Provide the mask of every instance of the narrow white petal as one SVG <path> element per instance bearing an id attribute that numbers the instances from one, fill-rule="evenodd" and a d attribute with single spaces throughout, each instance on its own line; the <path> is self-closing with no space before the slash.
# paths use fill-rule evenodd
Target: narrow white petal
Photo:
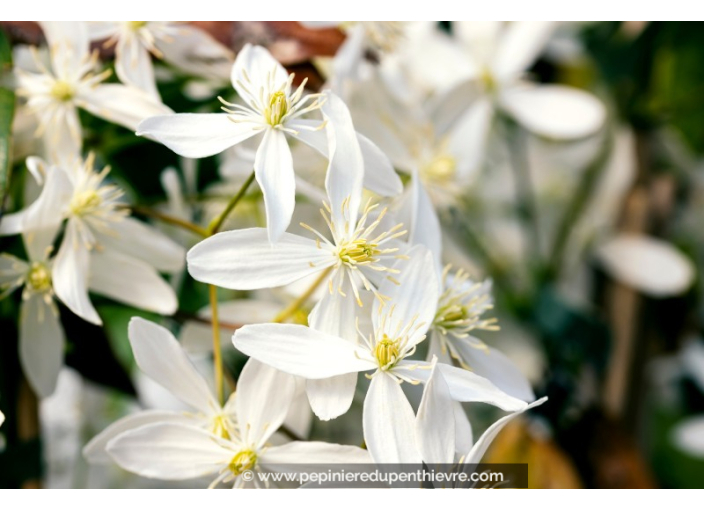
<path id="1" fill-rule="evenodd" d="M 89 41 L 86 23 L 81 21 L 41 21 L 40 25 L 43 31 L 51 54 L 53 69 L 60 77 L 65 78 L 64 74 L 72 75 L 83 63 L 89 52 Z"/>
<path id="2" fill-rule="evenodd" d="M 438 301 L 438 281 L 432 254 L 424 246 L 418 245 L 407 252 L 408 260 L 400 260 L 393 266 L 401 272 L 394 277 L 399 281 L 400 285 L 385 279 L 379 289 L 380 294 L 390 297 L 390 305 L 381 309 L 376 305 L 372 311 L 374 319 L 375 329 L 380 328 L 380 314 L 385 314 L 388 310 L 388 306 L 395 306 L 392 316 L 385 320 L 383 332 L 393 337 L 396 331 L 405 327 L 415 321 L 415 325 L 422 325 L 418 331 L 416 338 L 423 335 L 430 326 L 435 315 Z"/>
<path id="3" fill-rule="evenodd" d="M 510 395 L 526 402 L 535 400 L 535 395 L 528 380 L 511 360 L 499 351 L 490 347 L 480 348 L 474 347 L 469 340 L 462 338 L 451 340 L 465 363 L 470 366 L 472 371 L 492 382 L 496 387 Z"/>
<path id="4" fill-rule="evenodd" d="M 173 272 L 181 270 L 185 263 L 185 249 L 180 245 L 154 227 L 132 218 L 127 217 L 110 225 L 111 233 L 105 235 L 97 234 L 100 245 L 111 250 L 115 250 L 148 263 L 157 270 L 167 272 Z"/>
<path id="5" fill-rule="evenodd" d="M 535 86 L 527 85 L 507 89 L 502 95 L 500 99 L 501 106 L 522 125 L 534 133 L 542 136 L 559 140 L 581 138 L 595 133 L 603 126 L 606 116 L 605 106 L 595 96 L 575 88 L 559 85 L 545 85 Z"/>
<path id="6" fill-rule="evenodd" d="M 279 89 L 288 79 L 288 74 L 283 66 L 263 47 L 246 44 L 238 54 L 233 65 L 231 78 L 233 86 L 239 95 L 246 100 L 248 95 L 242 86 L 243 83 L 252 93 L 259 94 L 261 89 L 272 92 Z M 270 91 L 269 82 L 270 78 L 273 87 Z"/>
<path id="7" fill-rule="evenodd" d="M 245 354 L 282 371 L 310 379 L 319 379 L 373 369 L 375 365 L 370 362 L 359 359 L 356 354 L 361 349 L 351 342 L 300 325 L 280 324 L 264 324 L 260 325 L 247 325 L 236 331 L 233 337 L 234 346 Z"/>
<path id="8" fill-rule="evenodd" d="M 329 378 L 321 379 L 310 379 L 306 381 L 306 390 L 311 408 L 318 418 L 324 421 L 330 420 L 342 415 L 348 411 L 353 401 L 358 375 L 354 372 Z"/>
<path id="9" fill-rule="evenodd" d="M 205 114 L 183 113 L 184 114 L 164 115 L 148 118 L 140 123 L 137 129 L 137 135 L 144 136 L 160 142 L 179 155 L 190 158 L 201 158 L 211 156 L 222 152 L 228 148 L 252 137 L 260 132 L 253 123 L 245 122 L 233 123 L 225 113 L 209 113 Z"/>
<path id="10" fill-rule="evenodd" d="M 2 293 L 9 293 L 19 286 L 24 284 L 25 278 L 30 266 L 28 263 L 8 253 L 0 253 L 0 288 Z"/>
<path id="11" fill-rule="evenodd" d="M 672 440 L 677 447 L 690 455 L 697 457 L 704 458 L 704 416 L 696 416 L 680 421 L 674 428 L 672 432 Z"/>
<path id="12" fill-rule="evenodd" d="M 156 87 L 156 81 L 154 73 L 154 69 L 149 51 L 142 45 L 138 37 L 134 36 L 122 36 L 117 43 L 115 50 L 115 70 L 118 77 L 124 84 L 133 86 L 147 93 L 157 100 L 161 100 Z"/>
<path id="13" fill-rule="evenodd" d="M 78 104 L 93 114 L 109 121 L 123 126 L 131 130 L 136 130 L 140 122 L 151 117 L 171 114 L 172 110 L 157 100 L 148 93 L 133 87 L 117 84 L 101 84 L 81 94 L 76 100 Z"/>
<path id="14" fill-rule="evenodd" d="M 54 392 L 59 372 L 63 364 L 65 340 L 64 333 L 58 319 L 53 310 L 44 300 L 43 295 L 35 294 L 22 303 L 20 318 L 19 354 L 24 374 L 39 397 L 47 397 Z"/>
<path id="15" fill-rule="evenodd" d="M 91 267 L 88 285 L 91 291 L 142 309 L 159 313 L 165 315 L 173 314 L 178 308 L 178 301 L 174 290 L 158 273 L 152 266 L 141 260 L 114 251 L 104 250 L 91 253 Z"/>
<path id="16" fill-rule="evenodd" d="M 440 275 L 442 266 L 442 239 L 440 223 L 437 214 L 430 198 L 419 176 L 414 172 L 411 185 L 411 217 L 409 244 L 413 245 L 420 244 L 428 248 L 433 256 L 435 267 L 440 270 L 437 274 Z"/>
<path id="17" fill-rule="evenodd" d="M 287 285 L 306 276 L 320 272 L 334 263 L 334 259 L 328 250 L 318 249 L 314 241 L 285 232 L 273 247 L 269 241 L 267 229 L 253 228 L 219 233 L 197 244 L 187 254 L 188 271 L 194 279 L 226 288 L 241 290 L 249 290 Z"/>
<path id="18" fill-rule="evenodd" d="M 695 279 L 696 271 L 693 262 L 671 244 L 665 241 L 644 235 L 630 234 L 622 234 L 609 239 L 597 249 L 597 256 L 608 273 L 614 278 L 642 292 L 655 297 L 666 297 L 681 294 L 691 286 Z"/>
<path id="19" fill-rule="evenodd" d="M 473 177 L 478 174 L 485 159 L 486 149 L 494 113 L 494 108 L 489 98 L 481 97 L 472 103 L 466 111 L 457 120 L 452 126 L 448 133 L 448 151 L 455 161 L 459 187 L 471 184 Z"/>
<path id="20" fill-rule="evenodd" d="M 146 477 L 169 480 L 180 480 L 200 477 L 218 472 L 230 462 L 236 452 L 224 447 L 217 437 L 201 429 L 181 424 L 162 423 L 143 426 L 121 434 L 108 443 L 107 452 L 122 468 Z"/>
<path id="21" fill-rule="evenodd" d="M 544 397 L 528 405 L 519 411 L 506 416 L 500 419 L 490 426 L 480 437 L 466 456 L 464 462 L 470 464 L 479 463 L 492 442 L 507 423 L 518 415 L 527 410 L 543 404 L 548 398 Z"/>
<path id="22" fill-rule="evenodd" d="M 178 37 L 157 41 L 156 46 L 163 54 L 164 60 L 185 72 L 193 76 L 206 78 L 211 77 L 221 82 L 229 79 L 234 60 L 233 52 L 217 41 L 205 31 L 191 25 L 180 25 L 178 29 Z"/>
<path id="23" fill-rule="evenodd" d="M 278 241 L 289 226 L 295 205 L 295 177 L 291 153 L 285 134 L 278 130 L 268 129 L 256 153 L 254 164 L 255 176 L 263 194 L 267 218 L 267 229 L 270 243 L 274 244 Z"/>
<path id="24" fill-rule="evenodd" d="M 460 402 L 454 402 L 455 434 L 455 453 L 460 457 L 472 447 L 473 443 L 473 433 L 472 426 Z"/>
<path id="25" fill-rule="evenodd" d="M 238 380 L 235 402 L 237 421 L 241 436 L 246 443 L 262 446 L 283 422 L 287 414 L 296 389 L 296 379 L 290 375 L 263 364 L 255 359 L 250 359 L 244 367 Z"/>
<path id="26" fill-rule="evenodd" d="M 415 429 L 415 417 L 412 408 L 399 384 L 385 373 L 378 373 L 372 380 L 364 402 L 363 417 L 364 437 L 367 448 L 375 463 L 421 463 L 421 458 L 416 444 Z"/>
<path id="27" fill-rule="evenodd" d="M 326 177 L 326 188 L 330 203 L 332 220 L 338 231 L 338 235 L 344 235 L 345 226 L 352 227 L 356 224 L 360 203 L 365 169 L 361 151 L 354 128 L 349 110 L 342 100 L 335 94 L 328 92 L 322 108 L 323 115 L 327 121 L 326 129 L 328 140 L 329 164 Z"/>
<path id="28" fill-rule="evenodd" d="M 337 292 L 324 292 L 323 296 L 310 313 L 308 317 L 308 323 L 310 327 L 318 331 L 345 339 L 354 343 L 358 337 L 356 328 L 357 310 L 358 306 L 350 292 L 346 297 Z"/>
<path id="29" fill-rule="evenodd" d="M 73 312 L 89 322 L 99 325 L 103 324 L 88 296 L 88 284 L 90 268 L 90 253 L 78 234 L 75 220 L 68 220 L 63 241 L 55 259 L 52 271 L 52 283 L 57 297 Z"/>
<path id="30" fill-rule="evenodd" d="M 426 384 L 416 418 L 416 437 L 418 448 L 424 462 L 430 464 L 436 464 L 453 463 L 455 450 L 455 404 L 451 397 L 449 387 L 435 365 Z"/>
<path id="31" fill-rule="evenodd" d="M 486 379 L 469 371 L 448 365 L 443 364 L 439 364 L 438 367 L 448 385 L 453 399 L 462 402 L 484 402 L 498 407 L 507 411 L 523 410 L 527 404 L 523 401 L 507 394 L 496 387 L 493 383 Z"/>
<path id="32" fill-rule="evenodd" d="M 112 461 L 106 450 L 107 445 L 111 440 L 124 432 L 131 430 L 150 424 L 169 422 L 173 422 L 187 424 L 193 424 L 195 419 L 185 414 L 175 412 L 156 410 L 144 410 L 122 418 L 114 422 L 90 440 L 85 446 L 82 451 L 84 457 L 89 464 L 104 464 Z"/>
<path id="33" fill-rule="evenodd" d="M 493 71 L 500 80 L 514 77 L 527 70 L 534 62 L 543 50 L 556 26 L 556 22 L 544 21 L 522 21 L 510 23 L 501 36 L 496 49 L 493 62 L 491 63 Z"/>
<path id="34" fill-rule="evenodd" d="M 207 382 L 198 372 L 195 367 L 171 333 L 165 328 L 152 322 L 134 316 L 129 323 L 128 332 L 131 345 L 137 364 L 145 374 L 165 388 L 182 401 L 200 411 L 209 414 L 218 409 L 219 407 Z"/>
<path id="35" fill-rule="evenodd" d="M 403 192 L 403 184 L 399 176 L 395 171 L 391 162 L 381 149 L 364 135 L 357 134 L 358 143 L 361 150 L 364 163 L 364 175 L 363 186 L 367 189 L 382 196 L 386 196 L 390 197 L 398 195 Z"/>

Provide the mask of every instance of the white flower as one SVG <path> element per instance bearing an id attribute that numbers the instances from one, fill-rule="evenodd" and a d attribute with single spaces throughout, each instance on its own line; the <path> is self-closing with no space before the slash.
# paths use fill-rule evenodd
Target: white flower
<path id="1" fill-rule="evenodd" d="M 280 370 L 309 379 L 329 379 L 326 394 L 318 396 L 320 400 L 327 398 L 331 408 L 345 412 L 351 404 L 356 377 L 342 378 L 337 376 L 372 371 L 371 382 L 364 405 L 364 438 L 375 462 L 410 462 L 414 461 L 399 450 L 397 459 L 381 457 L 379 452 L 386 452 L 385 437 L 394 429 L 404 444 L 414 439 L 403 436 L 413 432 L 405 424 L 414 413 L 399 384 L 404 381 L 414 384 L 428 380 L 430 365 L 426 362 L 408 359 L 415 351 L 416 346 L 423 340 L 435 314 L 438 296 L 432 258 L 425 248 L 416 245 L 409 253 L 410 259 L 398 261 L 403 277 L 400 284 L 384 283 L 380 290 L 390 297 L 392 305 L 375 306 L 372 313 L 373 333 L 367 337 L 362 335 L 362 343 L 301 326 L 277 324 L 248 325 L 236 331 L 232 341 L 240 351 Z M 439 365 L 450 385 L 453 399 L 460 401 L 482 401 L 510 410 L 522 409 L 526 403 L 502 392 L 489 381 L 468 371 L 447 365 Z M 319 401 L 313 410 L 323 407 Z M 337 320 L 334 315 L 327 320 Z"/>
<path id="2" fill-rule="evenodd" d="M 240 376 L 234 406 L 236 428 L 229 440 L 210 433 L 202 428 L 176 423 L 160 423 L 143 426 L 123 433 L 111 440 L 107 446 L 108 453 L 123 468 L 147 477 L 172 480 L 180 480 L 211 475 L 216 476 L 210 487 L 233 482 L 234 487 L 260 486 L 256 478 L 250 483 L 239 475 L 246 471 L 264 471 L 275 470 L 282 465 L 300 464 L 300 470 L 306 470 L 305 463 L 336 463 L 369 462 L 368 453 L 356 447 L 316 442 L 293 442 L 278 446 L 270 446 L 267 442 L 283 422 L 292 399 L 294 386 L 285 382 L 290 376 L 250 360 L 245 366 Z"/>
<path id="3" fill-rule="evenodd" d="M 238 55 L 232 70 L 232 85 L 245 104 L 235 104 L 223 101 L 225 114 L 180 114 L 156 117 L 143 121 L 138 128 L 138 134 L 152 137 L 182 156 L 196 158 L 211 156 L 255 136 L 262 136 L 254 160 L 255 177 L 263 193 L 267 213 L 268 235 L 272 243 L 278 241 L 289 225 L 295 204 L 295 177 L 292 158 L 287 137 L 292 137 L 315 148 L 324 154 L 328 154 L 326 133 L 323 129 L 327 122 L 301 117 L 320 108 L 323 102 L 320 94 L 304 95 L 305 80 L 295 90 L 292 86 L 294 75 L 288 75 L 285 69 L 263 47 L 246 45 Z M 390 185 L 400 192 L 400 182 L 385 158 L 373 144 L 361 137 L 362 153 L 371 165 L 383 167 L 385 174 L 391 176 L 384 185 L 386 190 Z"/>
<path id="4" fill-rule="evenodd" d="M 229 50 L 217 42 L 205 32 L 195 27 L 181 22 L 159 21 L 97 21 L 88 23 L 89 36 L 92 41 L 107 39 L 105 46 L 115 45 L 115 68 L 117 75 L 122 82 L 136 87 L 147 92 L 155 98 L 159 99 L 151 56 L 162 58 L 180 68 L 198 75 L 226 75 L 232 64 L 233 56 Z"/>
<path id="5" fill-rule="evenodd" d="M 0 426 L 4 423 L 5 419 L 5 417 L 1 410 L 0 412 Z"/>
<path id="6" fill-rule="evenodd" d="M 676 446 L 681 450 L 697 458 L 704 458 L 704 416 L 700 415 L 685 419 L 678 423 L 673 429 L 671 439 Z"/>
<path id="7" fill-rule="evenodd" d="M 228 438 L 236 432 L 234 398 L 230 398 L 224 406 L 220 405 L 203 376 L 199 373 L 178 342 L 166 328 L 135 316 L 129 323 L 128 332 L 130 342 L 137 365 L 146 375 L 192 409 L 192 412 L 183 412 L 152 410 L 141 411 L 116 421 L 95 437 L 85 446 L 83 453 L 88 462 L 102 462 L 109 461 L 109 457 L 105 454 L 105 448 L 109 441 L 122 433 L 148 424 L 169 422 L 189 425 L 204 429 L 220 437 Z"/>
<path id="8" fill-rule="evenodd" d="M 545 402 L 547 397 L 538 400 L 498 420 L 487 429 L 477 441 L 473 442 L 471 429 L 461 406 L 453 400 L 450 389 L 439 364 L 434 364 L 430 377 L 426 385 L 416 418 L 415 425 L 416 442 L 422 461 L 431 467 L 438 464 L 478 464 L 492 442 L 507 423 L 518 415 Z M 399 440 L 392 434 L 385 439 L 393 444 Z M 463 450 L 468 442 L 471 447 L 467 450 Z M 404 448 L 405 444 L 397 444 L 397 448 Z"/>
<path id="9" fill-rule="evenodd" d="M 90 54 L 87 31 L 84 22 L 41 22 L 48 44 L 51 57 L 51 67 L 46 67 L 39 58 L 35 59 L 40 72 L 27 72 L 17 69 L 18 94 L 26 98 L 28 107 L 39 118 L 39 133 L 46 134 L 45 139 L 52 157 L 77 154 L 80 150 L 82 141 L 81 128 L 77 108 L 82 108 L 97 116 L 132 129 L 144 118 L 172 111 L 141 90 L 119 84 L 109 84 L 101 83 L 110 75 L 109 71 L 94 74 L 98 53 Z"/>
<path id="10" fill-rule="evenodd" d="M 89 298 L 87 289 L 143 309 L 165 314 L 172 314 L 178 306 L 174 290 L 158 275 L 157 270 L 176 271 L 182 267 L 184 249 L 157 230 L 127 217 L 128 212 L 118 202 L 123 193 L 116 185 L 103 183 L 109 169 L 99 172 L 93 171 L 93 159 L 90 155 L 85 162 L 76 162 L 68 171 L 63 167 L 42 165 L 46 170 L 46 182 L 38 199 L 22 211 L 5 216 L 0 226 L 0 234 L 29 234 L 46 229 L 56 232 L 63 220 L 67 220 L 63 241 L 54 260 L 52 275 L 54 292 L 73 312 L 90 322 L 101 325 L 101 321 Z"/>
<path id="11" fill-rule="evenodd" d="M 330 239 L 306 224 L 301 224 L 315 235 L 315 240 L 284 232 L 274 246 L 269 243 L 270 237 L 265 229 L 255 228 L 223 232 L 204 240 L 192 248 L 187 256 L 189 274 L 197 280 L 230 289 L 249 290 L 281 286 L 311 275 L 327 278 L 329 292 L 324 296 L 316 310 L 334 320 L 354 319 L 354 301 L 361 305 L 360 288 L 373 291 L 382 299 L 376 288 L 381 278 L 397 273 L 391 266 L 401 254 L 395 239 L 405 234 L 400 224 L 387 224 L 386 209 L 375 215 L 377 205 L 367 204 L 360 213 L 363 177 L 365 173 L 364 160 L 347 109 L 340 99 L 331 95 L 325 105 L 330 141 L 330 161 L 326 182 L 328 201 L 321 212 L 330 230 Z M 343 307 L 333 314 L 329 315 L 327 307 Z"/>
<path id="12" fill-rule="evenodd" d="M 28 263 L 7 253 L 0 254 L 0 298 L 6 296 L 18 287 L 22 287 L 22 301 L 20 309 L 19 336 L 19 357 L 23 372 L 37 395 L 46 397 L 52 394 L 56 386 L 58 375 L 63 363 L 65 336 L 59 320 L 59 311 L 54 300 L 54 293 L 51 274 L 53 261 L 49 259 L 50 245 L 54 232 L 35 232 L 24 236 L 25 247 L 29 258 Z"/>

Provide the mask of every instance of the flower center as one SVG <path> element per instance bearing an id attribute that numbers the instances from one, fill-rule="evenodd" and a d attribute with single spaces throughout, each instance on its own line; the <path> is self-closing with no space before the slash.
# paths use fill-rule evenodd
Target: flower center
<path id="1" fill-rule="evenodd" d="M 374 349 L 374 356 L 377 360 L 381 370 L 386 370 L 392 367 L 400 357 L 400 342 L 397 340 L 390 339 L 385 333 L 380 341 L 378 341 Z"/>
<path id="2" fill-rule="evenodd" d="M 54 81 L 51 91 L 51 95 L 56 99 L 62 102 L 67 102 L 74 98 L 74 90 L 73 86 L 69 83 L 61 80 Z"/>
<path id="3" fill-rule="evenodd" d="M 341 261 L 349 267 L 352 267 L 356 265 L 379 261 L 375 256 L 381 253 L 376 243 L 370 243 L 367 239 L 361 238 L 363 239 L 356 239 L 346 243 L 341 246 L 338 255 Z"/>
<path id="4" fill-rule="evenodd" d="M 239 476 L 243 471 L 250 470 L 255 466 L 257 460 L 257 456 L 255 452 L 249 449 L 238 452 L 229 463 L 229 469 L 235 476 Z"/>
<path id="5" fill-rule="evenodd" d="M 481 73 L 480 78 L 481 83 L 484 85 L 485 89 L 488 93 L 494 93 L 498 88 L 498 84 L 490 70 L 488 68 L 484 68 Z"/>
<path id="6" fill-rule="evenodd" d="M 456 160 L 450 156 L 444 155 L 435 156 L 423 169 L 422 172 L 425 177 L 432 182 L 437 182 L 446 183 L 452 180 L 455 175 L 456 169 Z"/>
<path id="7" fill-rule="evenodd" d="M 82 216 L 90 214 L 99 209 L 102 204 L 102 199 L 96 190 L 90 189 L 74 194 L 70 203 L 70 211 L 77 216 Z"/>
<path id="8" fill-rule="evenodd" d="M 278 91 L 270 95 L 268 107 L 265 108 L 264 114 L 268 123 L 272 126 L 276 126 L 281 124 L 283 119 L 287 113 L 289 108 L 288 100 L 284 91 Z"/>
<path id="9" fill-rule="evenodd" d="M 490 281 L 474 283 L 465 271 L 460 270 L 450 277 L 449 275 L 450 265 L 444 269 L 442 281 L 447 285 L 445 290 L 439 298 L 438 307 L 432 326 L 444 334 L 451 334 L 461 337 L 466 337 L 473 329 L 498 330 L 495 318 L 482 319 L 482 315 L 487 311 L 493 308 L 493 303 L 490 293 Z"/>
<path id="10" fill-rule="evenodd" d="M 50 291 L 52 287 L 51 273 L 46 265 L 40 262 L 33 262 L 31 265 L 26 278 L 26 286 L 31 292 L 38 293 L 44 293 Z"/>
<path id="11" fill-rule="evenodd" d="M 147 22 L 148 21 L 128 21 L 127 23 L 129 28 L 133 30 L 134 31 L 136 31 L 145 26 L 146 26 Z"/>
<path id="12" fill-rule="evenodd" d="M 219 414 L 213 418 L 211 425 L 211 432 L 215 435 L 227 440 L 232 439 L 230 432 L 233 428 L 234 424 L 228 415 L 224 414 Z"/>

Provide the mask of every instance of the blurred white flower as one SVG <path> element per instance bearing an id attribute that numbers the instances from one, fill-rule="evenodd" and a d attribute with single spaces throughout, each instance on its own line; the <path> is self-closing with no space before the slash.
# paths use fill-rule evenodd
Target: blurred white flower
<path id="1" fill-rule="evenodd" d="M 105 183 L 108 167 L 97 173 L 93 168 L 93 157 L 89 156 L 84 162 L 77 160 L 69 168 L 40 164 L 46 175 L 46 182 L 38 199 L 22 211 L 4 216 L 0 226 L 0 235 L 23 233 L 27 235 L 48 229 L 55 234 L 63 221 L 67 220 L 64 236 L 55 258 L 52 271 L 53 288 L 56 295 L 72 311 L 86 320 L 95 324 L 102 323 L 88 296 L 89 289 L 95 292 L 143 309 L 165 314 L 172 314 L 177 309 L 177 299 L 173 290 L 159 275 L 157 271 L 177 271 L 183 266 L 184 249 L 169 238 L 151 227 L 128 217 L 128 211 L 120 206 L 119 200 L 123 193 L 115 184 Z"/>
<path id="2" fill-rule="evenodd" d="M 597 248 L 596 256 L 610 275 L 617 280 L 653 297 L 666 297 L 681 294 L 690 288 L 694 281 L 696 274 L 693 262 L 671 244 L 665 241 L 644 235 L 634 234 L 621 234 L 611 238 Z"/>
<path id="3" fill-rule="evenodd" d="M 672 430 L 672 440 L 679 449 L 695 457 L 704 458 L 704 416 L 696 416 L 682 421 Z"/>
<path id="4" fill-rule="evenodd" d="M 226 77 L 233 60 L 233 53 L 216 41 L 205 32 L 195 27 L 182 22 L 160 21 L 88 21 L 88 33 L 91 41 L 107 39 L 104 46 L 115 46 L 115 68 L 117 75 L 122 82 L 137 87 L 159 100 L 151 55 L 164 60 L 179 68 L 201 75 L 217 73 Z"/>
<path id="5" fill-rule="evenodd" d="M 357 447 L 315 442 L 292 442 L 279 446 L 269 446 L 268 441 L 286 417 L 293 394 L 292 377 L 250 359 L 240 375 L 234 406 L 236 428 L 230 438 L 223 438 L 200 428 L 178 423 L 160 423 L 143 426 L 121 434 L 108 442 L 107 451 L 121 467 L 147 477 L 174 480 L 180 480 L 210 475 L 217 475 L 210 487 L 233 482 L 234 488 L 261 487 L 255 476 L 251 482 L 240 476 L 245 471 L 268 471 L 283 467 L 290 469 L 292 464 L 300 464 L 300 470 L 306 470 L 305 463 L 348 463 L 369 461 L 369 453 Z"/>
<path id="6" fill-rule="evenodd" d="M 171 110 L 148 94 L 136 88 L 118 84 L 102 83 L 110 74 L 109 70 L 94 74 L 98 53 L 90 54 L 87 29 L 84 22 L 40 22 L 48 43 L 51 59 L 51 68 L 47 67 L 38 56 L 34 59 L 39 72 L 28 72 L 17 68 L 18 95 L 25 97 L 29 108 L 37 117 L 39 124 L 38 134 L 43 134 L 48 147 L 48 153 L 55 159 L 79 153 L 82 143 L 81 128 L 77 108 L 82 108 L 97 116 L 134 130 L 139 122 L 148 117 L 171 112 Z"/>

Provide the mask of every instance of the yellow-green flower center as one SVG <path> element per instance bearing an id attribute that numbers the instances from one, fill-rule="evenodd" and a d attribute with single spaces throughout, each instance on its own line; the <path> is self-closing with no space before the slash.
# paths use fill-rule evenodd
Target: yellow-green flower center
<path id="1" fill-rule="evenodd" d="M 366 239 L 362 238 L 359 238 L 342 245 L 339 251 L 339 259 L 345 264 L 352 266 L 376 261 L 376 257 L 380 252 L 377 244 L 371 243 Z"/>
<path id="2" fill-rule="evenodd" d="M 87 190 L 74 195 L 70 203 L 70 211 L 75 215 L 80 216 L 89 214 L 99 208 L 102 203 L 102 199 L 96 190 Z"/>
<path id="3" fill-rule="evenodd" d="M 488 93 L 492 93 L 496 91 L 498 87 L 498 85 L 493 75 L 489 69 L 486 68 L 481 71 L 480 79 L 485 88 Z"/>
<path id="4" fill-rule="evenodd" d="M 247 449 L 239 452 L 234 456 L 230 462 L 229 467 L 230 471 L 236 476 L 238 476 L 243 472 L 247 470 L 251 470 L 255 465 L 257 461 L 257 456 L 254 451 Z"/>
<path id="5" fill-rule="evenodd" d="M 378 362 L 379 366 L 382 370 L 390 368 L 399 358 L 400 354 L 399 341 L 388 338 L 385 333 L 383 337 L 380 341 L 378 341 L 374 349 L 374 355 Z"/>
<path id="6" fill-rule="evenodd" d="M 282 123 L 283 118 L 287 114 L 289 107 L 288 99 L 283 91 L 278 91 L 270 95 L 269 104 L 264 113 L 268 123 L 272 126 L 276 126 Z"/>
<path id="7" fill-rule="evenodd" d="M 215 435 L 227 440 L 231 439 L 230 431 L 231 427 L 231 421 L 229 417 L 225 414 L 221 414 L 214 417 L 211 426 L 211 432 Z"/>
<path id="8" fill-rule="evenodd" d="M 51 273 L 46 265 L 40 262 L 33 262 L 31 265 L 26 278 L 26 285 L 31 292 L 42 293 L 51 290 L 52 284 Z"/>
<path id="9" fill-rule="evenodd" d="M 429 180 L 433 182 L 448 182 L 454 178 L 456 170 L 456 160 L 450 156 L 444 155 L 438 155 L 433 158 L 422 170 L 424 176 Z"/>
<path id="10" fill-rule="evenodd" d="M 51 95 L 56 99 L 63 102 L 67 102 L 73 99 L 75 93 L 73 88 L 71 84 L 67 82 L 60 80 L 54 81 L 51 91 Z"/>
<path id="11" fill-rule="evenodd" d="M 147 22 L 148 21 L 127 21 L 129 28 L 135 31 L 136 31 L 145 26 L 146 26 Z"/>

